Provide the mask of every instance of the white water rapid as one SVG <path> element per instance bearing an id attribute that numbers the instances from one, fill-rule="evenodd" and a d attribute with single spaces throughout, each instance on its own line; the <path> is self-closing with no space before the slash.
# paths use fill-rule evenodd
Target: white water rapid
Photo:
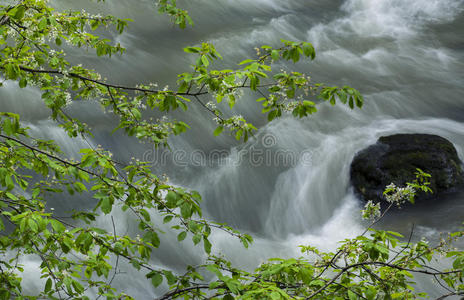
<path id="1" fill-rule="evenodd" d="M 171 139 L 171 147 L 176 156 L 151 151 L 150 146 L 139 144 L 117 133 L 110 134 L 117 122 L 111 116 L 100 111 L 98 104 L 91 102 L 78 102 L 71 105 L 69 113 L 84 120 L 94 129 L 95 137 L 91 142 L 111 149 L 119 160 L 128 161 L 133 157 L 152 159 L 156 172 L 168 174 L 172 183 L 198 190 L 204 198 L 204 211 L 209 218 L 229 224 L 254 236 L 256 242 L 247 251 L 236 241 L 221 233 L 214 233 L 214 252 L 223 254 L 239 266 L 252 269 L 267 258 L 300 256 L 298 245 L 310 244 L 326 250 L 335 248 L 339 240 L 359 234 L 365 225 L 360 218 L 361 203 L 353 194 L 349 181 L 349 165 L 356 152 L 373 143 L 381 136 L 396 133 L 428 133 L 442 135 L 454 144 L 460 157 L 464 160 L 464 0 L 211 0 L 179 1 L 179 5 L 188 8 L 196 26 L 181 31 L 169 23 L 166 17 L 157 15 L 153 0 L 107 0 L 104 4 L 84 1 L 54 0 L 57 9 L 74 8 L 132 18 L 133 22 L 125 34 L 113 37 L 129 50 L 125 56 L 99 60 L 85 51 L 73 51 L 67 56 L 73 61 L 96 69 L 113 82 L 129 84 L 156 81 L 162 85 L 175 85 L 176 74 L 187 70 L 192 58 L 183 52 L 181 48 L 205 41 L 213 42 L 224 58 L 223 66 L 232 66 L 254 53 L 254 48 L 263 44 L 278 45 L 280 38 L 313 42 L 317 52 L 317 60 L 294 65 L 278 65 L 275 69 L 295 69 L 309 73 L 315 81 L 339 85 L 347 84 L 361 91 L 365 99 L 365 107 L 353 110 L 341 105 L 320 104 L 318 113 L 301 121 L 287 115 L 266 125 L 257 103 L 247 94 L 240 100 L 235 109 L 260 128 L 255 138 L 244 144 L 227 136 L 213 137 L 215 124 L 201 108 L 194 105 L 187 113 L 176 114 L 177 118 L 185 120 L 192 128 L 188 133 Z M 84 140 L 73 140 L 47 119 L 48 111 L 41 103 L 40 93 L 32 88 L 20 91 L 15 83 L 8 82 L 0 91 L 0 110 L 18 112 L 34 134 L 56 140 L 68 154 L 77 156 L 77 149 L 88 146 Z M 386 219 L 382 225 L 407 234 L 415 223 L 415 240 L 424 236 L 432 240 L 438 239 L 439 232 L 456 229 L 463 221 L 464 197 L 456 197 L 434 210 L 405 213 Z M 180 271 L 185 265 L 202 262 L 202 250 L 189 242 L 178 243 L 175 236 L 166 235 L 162 238 L 160 250 L 155 254 L 157 264 Z M 140 299 L 152 299 L 156 293 L 143 276 L 128 267 L 115 280 L 118 286 Z M 25 257 L 25 291 L 31 291 L 41 286 L 38 264 L 33 257 Z M 56 209 L 65 211 L 71 207 L 89 206 L 93 200 L 74 197 L 67 200 L 53 199 Z M 115 212 L 118 232 L 135 231 L 136 227 L 119 212 Z M 442 291 L 429 281 L 419 280 L 418 287 L 438 296 Z M 108 219 L 101 218 L 101 226 L 111 228 Z M 228 153 L 219 159 L 211 153 Z"/>

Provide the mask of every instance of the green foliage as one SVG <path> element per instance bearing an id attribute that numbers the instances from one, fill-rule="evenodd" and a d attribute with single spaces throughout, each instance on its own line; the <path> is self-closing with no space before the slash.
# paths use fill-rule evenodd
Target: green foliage
<path id="1" fill-rule="evenodd" d="M 177 25 L 182 29 L 186 27 L 187 23 L 190 25 L 193 25 L 193 21 L 188 14 L 189 13 L 185 10 L 178 8 L 176 4 L 176 0 L 159 0 L 157 4 L 159 13 L 163 13 L 166 14 L 170 16 L 173 23 Z"/>
<path id="2" fill-rule="evenodd" d="M 293 259 L 274 259 L 261 265 L 253 273 L 238 269 L 225 259 L 214 255 L 214 247 L 210 240 L 211 230 L 222 230 L 236 238 L 247 248 L 253 238 L 224 224 L 214 223 L 202 217 L 201 198 L 197 192 L 169 185 L 163 177 L 155 174 L 147 163 L 138 161 L 125 165 L 114 160 L 110 151 L 100 148 L 80 149 L 80 157 L 74 160 L 67 158 L 55 142 L 36 138 L 22 124 L 18 115 L 0 111 L 0 299 L 88 299 L 85 293 L 91 288 L 106 298 L 133 299 L 111 283 L 118 272 L 118 265 L 110 263 L 114 257 L 143 272 L 155 288 L 166 282 L 170 289 L 162 299 L 176 298 L 247 299 L 409 299 L 422 295 L 414 291 L 412 274 L 421 273 L 435 277 L 456 295 L 463 294 L 462 273 L 464 266 L 464 252 L 448 250 L 450 243 L 462 236 L 464 232 L 456 232 L 434 247 L 423 241 L 417 243 L 401 242 L 397 233 L 369 228 L 362 236 L 343 241 L 335 253 L 323 253 L 310 246 L 302 246 L 302 257 Z M 264 46 L 257 48 L 257 57 L 242 61 L 235 69 L 218 70 L 214 68 L 215 60 L 223 59 L 210 42 L 185 48 L 185 52 L 197 58 L 190 72 L 178 74 L 178 88 L 159 90 L 155 84 L 140 84 L 136 86 L 121 86 L 109 83 L 93 70 L 66 61 L 65 47 L 85 48 L 99 56 L 121 55 L 125 51 L 120 45 L 95 34 L 111 25 L 114 31 L 122 33 L 130 20 L 75 11 L 56 11 L 44 0 L 23 0 L 14 5 L 0 6 L 0 71 L 5 80 L 17 81 L 20 88 L 31 87 L 41 91 L 43 104 L 50 109 L 50 117 L 72 137 L 91 137 L 92 133 L 84 123 L 66 113 L 64 108 L 75 100 L 98 99 L 103 109 L 117 115 L 119 122 L 114 128 L 156 146 L 168 146 L 168 137 L 186 132 L 190 127 L 185 122 L 171 119 L 152 121 L 145 117 L 145 109 L 168 113 L 179 109 L 186 110 L 194 103 L 201 105 L 218 126 L 213 135 L 232 134 L 238 140 L 249 140 L 257 128 L 238 115 L 233 114 L 233 109 L 245 89 L 255 95 L 269 121 L 288 113 L 301 119 L 315 113 L 321 100 L 335 104 L 337 100 L 351 108 L 363 106 L 363 99 L 359 92 L 349 86 L 339 87 L 313 83 L 310 77 L 298 72 L 273 72 L 272 64 L 281 60 L 297 63 L 300 59 L 313 60 L 316 55 L 311 43 L 282 40 L 278 47 Z M 186 273 L 177 274 L 153 265 L 150 260 L 160 245 L 162 230 L 151 220 L 154 213 L 162 216 L 164 224 L 169 224 L 180 242 L 189 239 L 196 245 L 200 244 L 209 258 L 203 266 L 187 267 Z M 94 210 L 73 212 L 72 219 L 80 222 L 70 222 L 54 214 L 46 203 L 51 194 L 62 195 L 78 193 L 95 199 Z M 95 221 L 98 216 L 110 213 L 117 208 L 136 219 L 140 235 L 135 237 L 96 227 Z M 21 282 L 24 271 L 18 259 L 27 253 L 40 259 L 43 288 L 37 295 L 23 295 Z M 180 28 L 193 23 L 186 11 L 178 8 L 175 1 L 160 0 L 157 5 L 160 12 L 169 15 Z M 431 270 L 427 264 L 436 253 L 445 255 L 453 261 L 449 270 Z M 427 175 L 419 169 L 417 180 L 409 185 L 410 189 L 429 191 Z M 403 192 L 392 185 L 385 191 L 394 198 Z M 364 211 L 367 217 L 375 216 L 377 208 L 370 206 Z M 228 102 L 225 109 L 218 109 L 222 101 Z M 414 191 L 408 190 L 409 201 L 413 199 Z M 204 277 L 207 273 L 214 277 L 210 281 Z"/>

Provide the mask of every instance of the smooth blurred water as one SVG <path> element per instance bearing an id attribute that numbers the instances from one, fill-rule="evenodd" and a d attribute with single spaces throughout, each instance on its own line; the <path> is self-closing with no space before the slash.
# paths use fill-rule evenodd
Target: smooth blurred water
<path id="1" fill-rule="evenodd" d="M 69 107 L 69 113 L 84 120 L 92 126 L 96 137 L 91 142 L 111 149 L 119 160 L 127 161 L 132 157 L 153 159 L 155 172 L 168 174 L 173 183 L 198 190 L 204 196 L 204 209 L 209 218 L 229 224 L 255 235 L 256 243 L 246 251 L 235 241 L 220 233 L 214 233 L 214 251 L 225 255 L 238 265 L 250 268 L 269 257 L 299 255 L 297 245 L 310 244 L 326 249 L 333 249 L 339 240 L 360 233 L 363 227 L 359 214 L 361 205 L 352 192 L 349 182 L 349 165 L 356 152 L 373 143 L 381 136 L 396 133 L 428 133 L 441 135 L 454 143 L 460 157 L 464 160 L 464 1 L 460 0 L 255 0 L 212 0 L 180 1 L 179 5 L 187 8 L 195 22 L 195 27 L 181 30 L 168 23 L 166 17 L 157 15 L 153 1 L 107 1 L 103 4 L 79 1 L 53 1 L 58 10 L 69 7 L 113 14 L 135 19 L 127 32 L 114 38 L 129 50 L 126 55 L 103 60 L 86 51 L 74 50 L 68 55 L 73 61 L 96 69 L 113 82 L 132 84 L 139 82 L 157 82 L 162 86 L 175 84 L 177 74 L 188 70 L 193 58 L 183 52 L 181 48 L 205 41 L 213 42 L 224 58 L 219 66 L 230 67 L 254 54 L 254 47 L 264 44 L 276 46 L 281 38 L 313 42 L 316 48 L 318 58 L 313 62 L 276 65 L 274 69 L 297 70 L 310 73 L 314 81 L 340 85 L 347 84 L 360 90 L 364 95 L 366 104 L 362 110 L 351 110 L 345 106 L 321 104 L 316 115 L 300 121 L 286 116 L 267 125 L 253 96 L 247 95 L 239 101 L 235 110 L 260 127 L 255 139 L 243 144 L 227 136 L 213 137 L 215 125 L 208 114 L 194 104 L 186 113 L 176 113 L 175 117 L 186 121 L 192 128 L 189 132 L 170 141 L 172 151 L 183 156 L 165 159 L 148 145 L 139 144 L 120 134 L 110 134 L 117 122 L 111 115 L 101 113 L 95 102 L 78 102 Z M 7 83 L 6 88 L 0 89 L 0 110 L 19 112 L 34 134 L 57 140 L 70 155 L 77 155 L 76 149 L 87 146 L 83 140 L 71 140 L 47 119 L 47 111 L 40 103 L 40 92 L 30 88 L 20 91 L 14 83 Z M 456 196 L 432 210 L 422 209 L 387 218 L 382 225 L 407 234 L 414 222 L 416 227 L 415 239 L 425 236 L 433 240 L 438 238 L 438 232 L 455 229 L 463 220 L 463 196 Z M 174 236 L 165 235 L 156 257 L 156 264 L 180 270 L 187 264 L 196 264 L 204 258 L 200 249 L 187 242 L 179 244 Z M 150 298 L 154 292 L 141 275 L 127 269 L 129 273 L 115 278 L 121 287 L 141 299 Z M 118 219 L 118 232 L 135 232 L 135 226 L 120 213 L 114 212 Z M 426 280 L 418 285 L 436 296 L 440 289 Z M 279 161 L 287 154 L 297 159 L 289 163 Z M 228 154 L 218 159 L 212 155 L 216 151 Z M 34 270 L 35 260 L 31 258 L 27 268 Z M 108 219 L 101 218 L 101 225 L 109 227 Z M 263 161 L 252 159 L 258 153 Z M 68 203 L 64 202 L 59 207 L 64 210 Z M 278 158 L 277 163 L 265 157 Z M 71 205 L 79 205 L 75 198 Z"/>

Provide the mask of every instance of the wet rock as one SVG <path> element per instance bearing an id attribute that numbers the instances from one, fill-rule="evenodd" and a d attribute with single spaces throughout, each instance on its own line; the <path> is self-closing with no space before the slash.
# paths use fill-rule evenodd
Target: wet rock
<path id="1" fill-rule="evenodd" d="M 462 164 L 452 143 L 440 136 L 427 134 L 397 134 L 379 138 L 376 144 L 372 145 L 356 154 L 352 162 L 350 172 L 351 181 L 357 194 L 365 200 L 382 201 L 384 188 L 392 182 L 399 186 L 403 186 L 407 182 L 412 182 L 415 178 L 414 172 L 419 168 L 432 175 L 430 186 L 435 193 L 431 194 L 419 193 L 415 201 L 422 201 L 426 199 L 434 199 L 444 193 L 455 192 L 464 185 Z"/>

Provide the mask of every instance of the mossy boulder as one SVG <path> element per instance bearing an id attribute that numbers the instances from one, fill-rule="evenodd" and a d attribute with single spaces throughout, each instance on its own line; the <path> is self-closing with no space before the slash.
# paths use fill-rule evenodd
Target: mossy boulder
<path id="1" fill-rule="evenodd" d="M 352 183 L 356 193 L 366 200 L 382 201 L 383 197 L 383 190 L 390 182 L 403 187 L 406 182 L 412 182 L 415 178 L 416 167 L 432 175 L 430 186 L 434 193 L 430 194 L 419 193 L 415 201 L 422 201 L 426 199 L 435 198 L 441 194 L 456 191 L 464 186 L 462 164 L 452 143 L 441 136 L 425 134 L 397 134 L 379 138 L 376 144 L 372 145 L 356 154 L 351 165 L 350 174 Z"/>

